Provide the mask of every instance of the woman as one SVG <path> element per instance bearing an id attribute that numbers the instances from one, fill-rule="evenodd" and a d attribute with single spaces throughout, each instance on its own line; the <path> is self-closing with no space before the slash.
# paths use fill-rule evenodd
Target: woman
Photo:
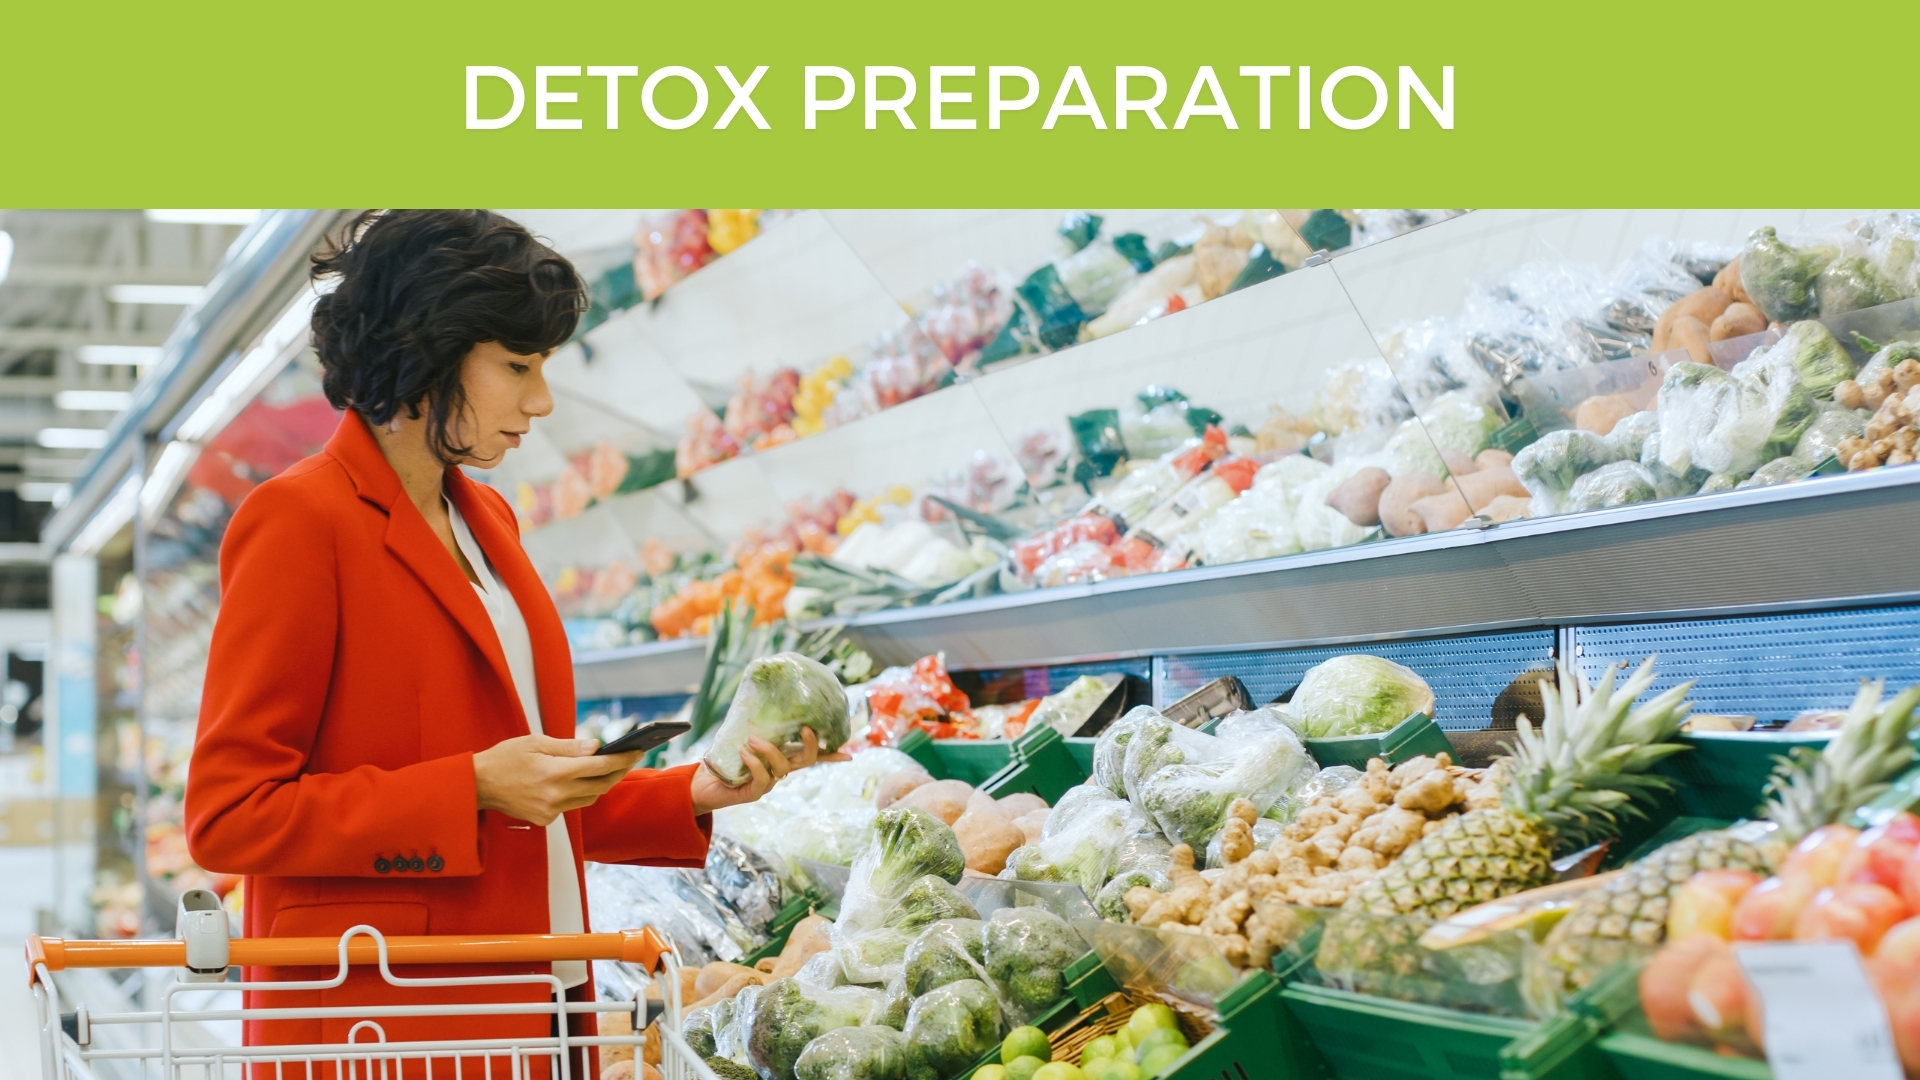
<path id="1" fill-rule="evenodd" d="M 811 731 L 792 761 L 758 738 L 741 754 L 751 779 L 731 788 L 704 766 L 635 770 L 638 755 L 593 757 L 593 740 L 576 740 L 570 656 L 558 614 L 520 545 L 515 516 L 504 500 L 457 466 L 494 467 L 553 404 L 541 372 L 547 355 L 573 334 L 586 292 L 572 266 L 512 221 L 481 210 L 366 213 L 312 263 L 312 277 L 338 282 L 316 305 L 311 326 L 329 400 L 346 413 L 323 451 L 261 485 L 234 513 L 220 559 L 222 593 L 184 806 L 191 855 L 209 871 L 246 875 L 245 936 L 333 936 L 364 922 L 388 935 L 583 932 L 583 861 L 702 866 L 714 808 L 758 799 L 785 773 L 817 760 Z M 409 991 L 390 986 L 368 967 L 334 990 L 273 992 L 251 1003 L 278 1006 L 542 999 L 542 985 Z M 550 1016 L 381 1019 L 387 1041 L 548 1035 Z M 249 1044 L 345 1042 L 354 1020 L 248 1021 Z M 542 966 L 400 970 L 402 976 L 547 973 Z M 551 965 L 574 998 L 593 994 L 584 963 Z M 327 978 L 317 969 L 251 969 L 248 980 Z"/>

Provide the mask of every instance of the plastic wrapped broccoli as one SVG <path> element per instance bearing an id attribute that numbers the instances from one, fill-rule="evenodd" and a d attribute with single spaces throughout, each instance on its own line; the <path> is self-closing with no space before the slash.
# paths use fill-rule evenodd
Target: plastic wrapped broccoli
<path id="1" fill-rule="evenodd" d="M 1818 303 L 1814 282 L 1835 254 L 1829 249 L 1802 249 L 1789 246 L 1780 239 L 1772 225 L 1755 230 L 1740 256 L 1740 278 L 1745 290 L 1771 322 L 1784 322 L 1808 318 L 1817 313 Z"/>
<path id="2" fill-rule="evenodd" d="M 1001 1010 L 992 990 L 979 979 L 967 979 L 943 985 L 916 999 L 910 1008 L 904 1032 L 908 1048 L 908 1076 L 913 1080 L 946 1080 L 963 1072 L 998 1043 L 1001 1036 Z"/>
<path id="3" fill-rule="evenodd" d="M 1335 657 L 1306 672 L 1288 708 L 1304 738 L 1326 738 L 1386 732 L 1416 713 L 1432 714 L 1435 698 L 1430 686 L 1412 670 L 1378 656 L 1357 653 Z"/>
<path id="4" fill-rule="evenodd" d="M 1893 302 L 1902 298 L 1898 287 L 1865 257 L 1851 256 L 1836 259 L 1818 273 L 1814 286 L 1820 317 L 1829 318 L 1848 312 Z"/>
<path id="5" fill-rule="evenodd" d="M 1798 372 L 1801 382 L 1815 398 L 1831 399 L 1834 389 L 1840 382 L 1855 377 L 1855 367 L 1848 352 L 1823 324 L 1814 320 L 1806 320 L 1793 325 L 1777 343 L 1756 349 L 1742 364 L 1754 364 L 1763 356 L 1785 356 Z"/>
<path id="6" fill-rule="evenodd" d="M 1812 465 L 1795 456 L 1786 456 L 1763 465 L 1745 480 L 1736 485 L 1738 489 L 1772 486 L 1802 480 L 1812 472 Z"/>
<path id="7" fill-rule="evenodd" d="M 941 918 L 978 917 L 970 904 L 950 887 L 964 872 L 964 858 L 954 831 L 937 817 L 917 808 L 894 806 L 877 814 L 872 842 L 854 862 L 841 905 L 841 916 L 829 932 L 835 951 L 850 983 L 885 983 L 900 967 L 915 930 Z"/>
<path id="8" fill-rule="evenodd" d="M 1660 497 L 1654 475 L 1637 461 L 1628 460 L 1615 462 L 1585 475 L 1575 482 L 1566 500 L 1565 511 L 1572 512 L 1598 509 L 1654 500 Z"/>
<path id="9" fill-rule="evenodd" d="M 1659 415 L 1651 410 L 1642 410 L 1619 420 L 1605 438 L 1615 461 L 1636 460 L 1642 456 L 1646 440 L 1659 430 Z"/>
<path id="10" fill-rule="evenodd" d="M 907 1065 L 907 1040 L 901 1032 L 885 1026 L 873 1025 L 832 1030 L 818 1036 L 808 1043 L 797 1058 L 794 1069 L 797 1080 L 905 1080 Z"/>
<path id="11" fill-rule="evenodd" d="M 1181 726 L 1162 716 L 1146 717 L 1127 745 L 1122 777 L 1127 797 L 1138 805 L 1145 781 L 1163 768 L 1172 765 L 1196 765 L 1208 763 L 1218 758 L 1223 752 L 1213 737 Z"/>
<path id="12" fill-rule="evenodd" d="M 1535 506 L 1543 513 L 1558 513 L 1574 483 L 1581 476 L 1616 460 L 1615 450 L 1607 438 L 1585 430 L 1569 429 L 1548 433 L 1520 451 L 1511 463 L 1514 474 L 1535 501 Z"/>
<path id="13" fill-rule="evenodd" d="M 1812 467 L 1835 454 L 1841 441 L 1851 437 L 1864 436 L 1868 416 L 1862 411 L 1851 410 L 1830 402 L 1820 402 L 1817 407 L 1815 416 L 1796 444 L 1792 456 Z"/>
<path id="14" fill-rule="evenodd" d="M 1228 806 L 1237 798 L 1248 798 L 1262 814 L 1311 779 L 1318 768 L 1293 730 L 1281 727 L 1223 741 L 1228 751 L 1220 760 L 1208 765 L 1172 765 L 1148 778 L 1141 789 L 1140 806 L 1150 812 L 1166 837 L 1201 852 L 1226 823 Z"/>
<path id="15" fill-rule="evenodd" d="M 979 919 L 979 914 L 973 904 L 945 879 L 928 873 L 916 880 L 907 890 L 888 917 L 887 925 L 913 934 L 935 922 L 947 919 Z"/>
<path id="16" fill-rule="evenodd" d="M 1092 783 L 1123 799 L 1126 793 L 1122 775 L 1127 745 L 1146 719 L 1161 715 L 1150 706 L 1142 705 L 1136 707 L 1109 725 L 1095 741 L 1092 766 Z"/>
<path id="17" fill-rule="evenodd" d="M 702 1060 L 716 1054 L 715 1031 L 715 1007 L 706 1007 L 686 1012 L 682 1022 L 682 1037 Z M 730 1015 L 732 999 L 724 999 L 721 1003 L 727 1005 Z"/>
<path id="18" fill-rule="evenodd" d="M 1715 473 L 1708 476 L 1699 489 L 1697 494 L 1711 494 L 1720 492 L 1736 490 L 1740 484 L 1746 480 L 1750 474 L 1732 473 Z"/>
<path id="19" fill-rule="evenodd" d="M 916 997 L 946 984 L 972 978 L 981 978 L 984 974 L 981 936 L 983 924 L 979 919 L 950 919 L 937 922 L 923 929 L 906 952 L 904 978 L 908 992 Z"/>
<path id="20" fill-rule="evenodd" d="M 1709 366 L 1685 362 L 1673 365 L 1666 373 L 1659 395 L 1661 461 L 1678 475 L 1698 467 L 1712 473 L 1749 473 L 1765 462 L 1790 452 L 1814 417 L 1814 401 L 1788 351 L 1777 349 L 1757 352 L 1728 373 Z"/>
<path id="21" fill-rule="evenodd" d="M 849 989 L 823 990 L 803 985 L 790 977 L 769 982 L 746 1007 L 747 1053 L 749 1061 L 765 1080 L 794 1080 L 797 1061 L 811 1040 L 830 1031 L 869 1023 L 875 1016 L 874 999 Z"/>
<path id="22" fill-rule="evenodd" d="M 1102 918 L 1117 922 L 1131 921 L 1131 912 L 1124 902 L 1125 894 L 1133 887 L 1145 887 L 1161 892 L 1171 891 L 1170 860 L 1168 858 L 1166 867 L 1150 866 L 1139 866 L 1119 872 L 1103 886 L 1093 900 L 1094 908 Z"/>
<path id="23" fill-rule="evenodd" d="M 715 1055 L 744 1064 L 749 1060 L 748 1047 L 749 1026 L 754 1006 L 766 987 L 758 985 L 747 985 L 734 998 L 716 1003 L 714 1014 Z"/>
<path id="24" fill-rule="evenodd" d="M 1018 880 L 1060 882 L 1078 885 L 1088 896 L 1094 895 L 1114 872 L 1125 850 L 1134 842 L 1159 836 L 1151 818 L 1125 800 L 1116 798 L 1093 784 L 1082 784 L 1063 796 L 1049 817 L 1039 842 L 1014 849 L 1001 876 Z"/>
<path id="25" fill-rule="evenodd" d="M 847 697 L 837 677 L 820 663 L 796 653 L 779 653 L 750 661 L 742 676 L 739 688 L 705 758 L 708 767 L 729 784 L 739 785 L 750 777 L 739 755 L 750 737 L 758 736 L 778 747 L 799 742 L 801 728 L 813 728 L 823 751 L 832 752 L 847 742 L 850 736 Z"/>
<path id="26" fill-rule="evenodd" d="M 982 928 L 983 965 L 995 988 L 999 990 L 1006 1020 L 1013 1025 L 1028 1023 L 1065 994 L 1065 970 L 1086 952 L 1086 946 L 1065 920 L 1041 907 L 1014 907 L 995 911 Z"/>
<path id="27" fill-rule="evenodd" d="M 1652 479 L 1657 497 L 1663 499 L 1677 497 L 1697 492 L 1710 474 L 1700 469 L 1691 469 L 1684 473 L 1677 473 L 1665 465 L 1661 458 L 1661 433 L 1656 430 L 1646 437 L 1639 460 Z"/>
<path id="28" fill-rule="evenodd" d="M 1090 719 L 1107 697 L 1110 689 L 1106 682 L 1094 676 L 1082 676 L 1057 693 L 1045 697 L 1029 717 L 1027 730 L 1035 730 L 1041 727 L 1051 727 L 1064 736 L 1073 736 Z"/>

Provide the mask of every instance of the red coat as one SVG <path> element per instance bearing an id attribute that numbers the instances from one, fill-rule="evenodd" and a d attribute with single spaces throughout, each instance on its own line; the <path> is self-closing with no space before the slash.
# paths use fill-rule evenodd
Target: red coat
<path id="1" fill-rule="evenodd" d="M 462 571 L 413 505 L 359 415 L 349 410 L 323 450 L 261 485 L 237 508 L 221 548 L 221 595 L 185 800 L 186 831 L 192 858 L 207 871 L 245 875 L 246 936 L 333 936 L 363 922 L 392 935 L 550 932 L 544 829 L 477 807 L 472 756 L 499 741 L 526 734 L 527 724 L 489 617 Z M 702 866 L 712 823 L 692 813 L 689 768 L 635 771 L 590 808 L 566 815 L 576 861 Z M 532 643 L 545 734 L 573 738 L 575 705 L 570 655 L 559 616 L 519 542 L 516 519 L 501 496 L 450 468 L 445 487 L 524 615 Z M 504 1000 L 546 996 L 539 987 L 403 991 L 385 985 L 376 969 L 356 970 L 345 986 L 328 991 L 272 992 L 265 1004 L 287 1006 L 401 1001 Z M 388 1039 L 546 1035 L 547 1016 L 382 1020 Z M 343 1042 L 352 1020 L 248 1022 L 248 1043 Z M 498 974 L 534 968 L 398 968 L 401 976 Z M 249 969 L 247 979 L 323 979 L 333 972 L 304 969 Z"/>

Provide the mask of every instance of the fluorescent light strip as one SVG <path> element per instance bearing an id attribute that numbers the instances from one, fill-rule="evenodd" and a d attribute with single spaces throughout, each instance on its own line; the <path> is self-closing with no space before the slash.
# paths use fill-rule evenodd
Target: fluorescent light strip
<path id="1" fill-rule="evenodd" d="M 7 278 L 13 253 L 14 243 L 10 233 L 0 229 L 0 282 L 4 282 Z"/>
<path id="2" fill-rule="evenodd" d="M 117 304 L 140 305 L 187 306 L 198 302 L 204 293 L 203 287 L 187 285 L 137 284 L 118 284 L 107 287 L 108 299 Z"/>
<path id="3" fill-rule="evenodd" d="M 79 555 L 93 555 L 98 553 L 118 532 L 130 522 L 139 501 L 140 481 L 136 475 L 128 475 L 98 509 L 93 516 L 75 535 L 67 547 L 71 553 Z"/>
<path id="4" fill-rule="evenodd" d="M 35 437 L 37 444 L 49 449 L 98 449 L 106 444 L 108 432 L 104 429 L 90 428 L 67 428 L 52 427 L 39 430 Z"/>
<path id="5" fill-rule="evenodd" d="M 17 498 L 24 502 L 32 502 L 53 503 L 56 507 L 63 506 L 68 500 L 71 493 L 71 485 L 66 483 L 44 482 L 30 482 L 22 482 L 16 490 Z"/>
<path id="6" fill-rule="evenodd" d="M 251 225 L 263 212 L 257 209 L 149 209 L 144 212 L 147 220 L 158 223 L 241 225 Z"/>
<path id="7" fill-rule="evenodd" d="M 187 470 L 197 458 L 200 449 L 185 442 L 175 440 L 168 443 L 155 461 L 152 471 L 141 488 L 139 500 L 143 518 L 150 523 L 161 512 Z"/>
<path id="8" fill-rule="evenodd" d="M 194 443 L 203 442 L 223 427 L 268 378 L 290 357 L 290 347 L 303 340 L 309 329 L 312 309 L 318 295 L 310 290 L 303 293 L 280 317 L 262 337 L 259 343 L 243 357 L 180 425 L 176 432 L 176 439 Z"/>
<path id="9" fill-rule="evenodd" d="M 53 399 L 56 409 L 71 411 L 121 412 L 130 407 L 133 397 L 132 392 L 115 390 L 64 390 L 56 392 Z"/>
<path id="10" fill-rule="evenodd" d="M 80 346 L 77 351 L 79 361 L 86 364 L 143 366 L 155 363 L 161 358 L 163 350 L 160 346 L 142 346 L 92 344 Z"/>

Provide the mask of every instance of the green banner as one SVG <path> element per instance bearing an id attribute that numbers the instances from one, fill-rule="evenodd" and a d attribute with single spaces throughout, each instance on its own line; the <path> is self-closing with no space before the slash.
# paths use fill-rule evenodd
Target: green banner
<path id="1" fill-rule="evenodd" d="M 1912 58 L 1920 5 L 1475 4 L 1108 3 L 836 4 L 473 3 L 429 6 L 349 1 L 315 5 L 15 5 L 0 73 L 0 202 L 15 206 L 214 205 L 675 205 L 936 206 L 1141 205 L 1714 206 L 1907 204 L 1920 174 Z"/>

